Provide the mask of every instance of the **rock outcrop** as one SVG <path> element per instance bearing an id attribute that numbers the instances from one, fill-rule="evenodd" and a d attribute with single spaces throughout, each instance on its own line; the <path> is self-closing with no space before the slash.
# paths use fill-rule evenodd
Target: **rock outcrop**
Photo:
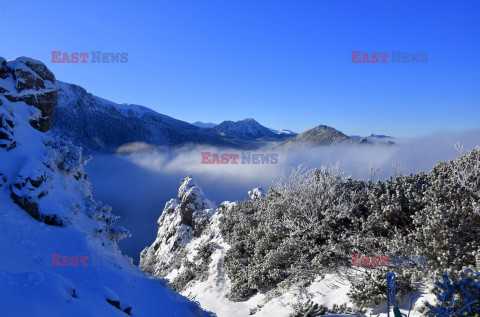
<path id="1" fill-rule="evenodd" d="M 57 89 L 55 85 L 55 76 L 42 62 L 26 57 L 19 57 L 13 60 L 7 62 L 4 58 L 0 57 L 0 92 L 9 102 L 23 102 L 40 110 L 40 114 L 30 121 L 31 126 L 42 132 L 48 131 L 51 126 L 55 108 L 57 104 Z"/>
<path id="2" fill-rule="evenodd" d="M 113 225 L 117 217 L 111 214 L 109 207 L 93 200 L 91 185 L 83 167 L 90 159 L 82 155 L 82 149 L 65 140 L 53 138 L 50 133 L 43 133 L 50 129 L 54 112 L 57 102 L 57 93 L 54 74 L 41 62 L 25 57 L 19 57 L 9 62 L 0 57 L 0 187 L 6 187 L 6 191 L 14 203 L 35 219 L 48 225 L 65 226 L 72 224 L 74 219 L 83 226 L 88 228 L 89 234 L 101 236 L 110 243 L 129 234 L 122 228 L 114 228 Z M 80 222 L 77 218 L 84 218 Z"/>
<path id="3" fill-rule="evenodd" d="M 193 239 L 200 236 L 209 222 L 211 217 L 215 212 L 216 208 L 215 204 L 206 198 L 202 190 L 195 182 L 190 175 L 181 181 L 181 185 L 179 189 L 177 198 L 172 199 L 166 203 L 165 207 L 160 217 L 157 222 L 158 231 L 157 238 L 151 246 L 143 250 L 140 256 L 140 265 L 144 270 L 159 276 L 164 276 L 169 272 L 174 264 L 174 259 L 179 253 L 183 251 L 187 244 Z"/>

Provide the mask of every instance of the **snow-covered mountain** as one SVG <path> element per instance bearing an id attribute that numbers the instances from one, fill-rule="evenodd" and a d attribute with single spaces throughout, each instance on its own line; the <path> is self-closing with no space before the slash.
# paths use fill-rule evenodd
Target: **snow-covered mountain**
<path id="1" fill-rule="evenodd" d="M 363 140 L 373 144 L 380 144 L 393 145 L 395 142 L 395 138 L 390 136 L 383 135 L 379 135 L 371 133 L 370 135 L 364 137 L 356 135 L 349 137 L 355 140 L 359 140 L 359 141 Z"/>
<path id="2" fill-rule="evenodd" d="M 331 127 L 323 125 L 320 125 L 316 127 L 299 134 L 298 135 L 283 142 L 278 146 L 288 149 L 293 147 L 302 146 L 314 147 L 315 146 L 325 146 L 334 145 L 342 143 L 352 143 L 353 140 L 343 133 Z"/>
<path id="3" fill-rule="evenodd" d="M 158 113 L 146 107 L 130 104 L 118 104 L 93 95 L 80 86 L 57 81 L 55 85 L 58 97 L 58 104 L 53 117 L 52 132 L 81 146 L 89 152 L 101 151 L 99 152 L 134 151 L 141 149 L 147 149 L 151 146 L 169 148 L 187 145 L 208 145 L 227 148 L 250 150 L 282 142 L 281 147 L 288 148 L 298 145 L 306 146 L 333 145 L 341 142 L 352 143 L 364 143 L 393 144 L 392 138 L 379 135 L 371 135 L 365 138 L 353 136 L 349 137 L 334 129 L 326 126 L 319 126 L 304 132 L 298 135 L 290 130 L 276 130 L 268 128 L 250 118 L 239 121 L 225 121 L 219 124 L 196 122 L 192 124 Z"/>
<path id="4" fill-rule="evenodd" d="M 242 139 L 268 140 L 273 141 L 280 141 L 292 137 L 292 135 L 285 133 L 280 133 L 272 131 L 272 129 L 267 128 L 260 124 L 255 120 L 251 118 L 248 118 L 243 120 L 234 122 L 235 121 L 225 121 L 214 127 L 214 129 L 220 132 L 224 135 L 232 137 L 238 137 Z"/>
<path id="5" fill-rule="evenodd" d="M 71 139 L 74 143 L 92 151 L 99 151 L 114 152 L 124 145 L 134 143 L 144 143 L 150 145 L 172 147 L 190 144 L 209 145 L 242 149 L 251 146 L 248 142 L 231 139 L 222 136 L 214 130 L 201 128 L 186 122 L 169 117 L 142 106 L 129 104 L 119 104 L 94 96 L 81 87 L 76 85 L 57 81 L 56 86 L 58 90 L 58 105 L 55 111 L 52 130 L 57 135 Z"/>
<path id="6" fill-rule="evenodd" d="M 274 133 L 262 126 L 252 119 L 235 122 L 227 121 L 219 124 L 196 122 L 192 124 L 158 113 L 146 107 L 130 104 L 118 104 L 93 95 L 80 86 L 57 81 L 58 105 L 55 112 L 52 128 L 52 132 L 57 135 L 71 140 L 89 151 L 113 152 L 127 149 L 144 148 L 149 146 L 170 148 L 186 145 L 206 145 L 237 149 L 255 149 L 272 142 L 279 142 L 292 136 L 288 133 Z M 127 147 L 127 145 L 139 145 L 143 146 Z"/>
<path id="7" fill-rule="evenodd" d="M 43 63 L 26 57 L 20 57 L 8 62 L 0 57 L 0 258 L 0 316 L 158 316 L 160 311 L 165 316 L 208 316 L 198 305 L 147 277 L 133 265 L 131 259 L 122 255 L 117 245 L 117 241 L 129 235 L 127 231 L 114 225 L 117 218 L 106 205 L 94 200 L 92 186 L 84 170 L 88 158 L 84 157 L 80 148 L 65 140 L 54 138 L 49 131 L 57 101 L 57 91 L 54 76 Z"/>
<path id="8" fill-rule="evenodd" d="M 327 146 L 341 144 L 367 144 L 390 145 L 394 145 L 393 138 L 385 136 L 370 135 L 366 137 L 352 136 L 348 136 L 342 132 L 325 125 L 321 125 L 299 134 L 279 144 L 280 148 L 289 149 L 301 147 L 306 147 Z"/>
<path id="9" fill-rule="evenodd" d="M 191 124 L 193 124 L 193 125 L 204 128 L 214 128 L 217 124 L 210 122 L 206 123 L 198 121 L 195 122 Z"/>

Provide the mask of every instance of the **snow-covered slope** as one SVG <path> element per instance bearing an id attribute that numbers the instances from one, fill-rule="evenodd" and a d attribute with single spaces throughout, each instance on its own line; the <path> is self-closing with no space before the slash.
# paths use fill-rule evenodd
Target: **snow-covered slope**
<path id="1" fill-rule="evenodd" d="M 131 260 L 121 254 L 116 241 L 129 235 L 126 230 L 114 226 L 116 218 L 108 207 L 93 199 L 92 187 L 83 167 L 88 162 L 88 158 L 83 157 L 81 149 L 68 142 L 51 137 L 49 130 L 57 100 L 56 95 L 55 77 L 41 62 L 23 57 L 7 62 L 0 57 L 0 285 L 0 316 L 158 316 L 160 311 L 165 316 L 202 316 L 207 315 L 199 306 L 146 276 L 131 264 Z"/>

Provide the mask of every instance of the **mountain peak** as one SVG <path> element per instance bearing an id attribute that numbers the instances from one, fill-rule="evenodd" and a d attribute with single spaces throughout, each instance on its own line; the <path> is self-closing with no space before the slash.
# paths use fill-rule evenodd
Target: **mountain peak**
<path id="1" fill-rule="evenodd" d="M 329 126 L 325 125 L 319 125 L 281 143 L 280 146 L 285 147 L 290 147 L 298 145 L 321 146 L 338 144 L 350 139 L 350 138 L 343 133 Z"/>
<path id="2" fill-rule="evenodd" d="M 266 139 L 274 141 L 283 140 L 291 136 L 287 134 L 281 134 L 277 133 L 266 127 L 262 125 L 252 118 L 247 118 L 240 121 L 224 121 L 215 127 L 216 130 L 226 134 L 235 135 L 247 139 L 256 139 L 254 140 Z"/>

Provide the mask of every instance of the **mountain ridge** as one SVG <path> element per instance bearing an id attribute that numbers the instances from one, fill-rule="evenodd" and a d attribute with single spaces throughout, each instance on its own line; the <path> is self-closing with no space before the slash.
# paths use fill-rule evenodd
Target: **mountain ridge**
<path id="1" fill-rule="evenodd" d="M 226 135 L 231 135 L 233 134 L 244 138 L 251 139 L 260 139 L 273 141 L 284 140 L 291 136 L 275 133 L 268 128 L 262 125 L 252 118 L 247 118 L 242 120 L 236 121 L 226 120 L 212 128 Z"/>

